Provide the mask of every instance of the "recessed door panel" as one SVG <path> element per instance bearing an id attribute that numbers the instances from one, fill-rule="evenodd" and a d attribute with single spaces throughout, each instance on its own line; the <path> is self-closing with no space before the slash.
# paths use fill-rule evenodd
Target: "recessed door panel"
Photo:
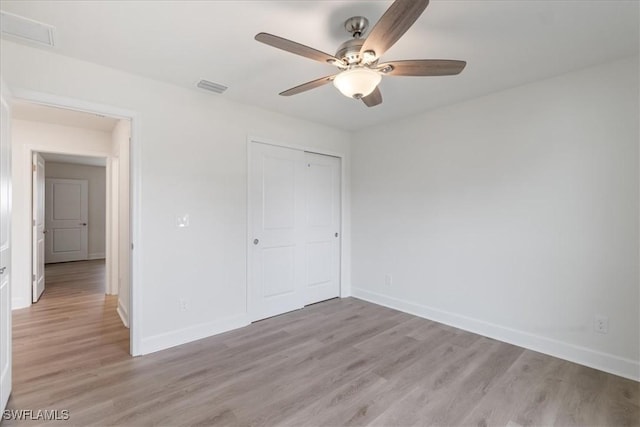
<path id="1" fill-rule="evenodd" d="M 52 234 L 53 244 L 53 253 L 60 253 L 72 251 L 80 251 L 82 247 L 82 230 L 77 228 L 67 229 L 58 228 L 53 230 Z"/>
<path id="2" fill-rule="evenodd" d="M 333 279 L 333 270 L 332 265 L 333 261 L 332 252 L 333 246 L 331 241 L 326 241 L 322 242 L 308 242 L 306 246 L 307 250 L 306 256 L 307 262 L 307 286 L 316 286 L 325 284 Z"/>
<path id="3" fill-rule="evenodd" d="M 53 211 L 52 220 L 82 220 L 82 185 L 79 183 L 58 183 L 54 182 L 51 187 L 53 193 L 52 197 L 53 207 Z"/>
<path id="4" fill-rule="evenodd" d="M 307 199 L 308 204 L 306 209 L 307 215 L 307 225 L 311 227 L 325 227 L 333 225 L 334 217 L 335 176 L 335 171 L 332 165 L 327 165 L 316 162 L 312 163 L 308 163 L 306 173 L 307 177 L 306 184 L 306 191 L 309 196 Z"/>
<path id="5" fill-rule="evenodd" d="M 262 250 L 263 262 L 263 285 L 262 294 L 263 298 L 271 298 L 293 293 L 296 291 L 295 280 L 295 246 L 282 247 L 268 248 Z"/>
<path id="6" fill-rule="evenodd" d="M 294 159 L 278 156 L 265 156 L 263 160 L 263 202 L 264 206 L 263 211 L 263 228 L 266 230 L 287 229 L 291 229 L 296 226 L 295 219 L 295 193 L 296 187 Z"/>

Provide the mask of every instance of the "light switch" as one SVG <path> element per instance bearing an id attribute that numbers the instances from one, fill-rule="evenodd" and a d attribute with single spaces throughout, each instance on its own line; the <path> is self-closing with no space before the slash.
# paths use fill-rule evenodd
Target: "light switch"
<path id="1" fill-rule="evenodd" d="M 176 224 L 178 228 L 182 228 L 189 227 L 189 214 L 185 214 L 181 215 L 176 216 Z"/>

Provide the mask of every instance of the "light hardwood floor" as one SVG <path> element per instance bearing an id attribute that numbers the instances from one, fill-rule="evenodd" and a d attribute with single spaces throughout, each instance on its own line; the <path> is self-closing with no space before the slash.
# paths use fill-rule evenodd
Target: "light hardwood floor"
<path id="1" fill-rule="evenodd" d="M 315 426 L 370 425 L 379 426 L 434 425 L 515 426 L 519 425 L 606 426 L 640 425 L 640 388 L 639 383 L 351 298 L 330 300 L 301 310 L 255 323 L 248 327 L 139 358 L 128 357 L 128 330 L 123 327 L 115 311 L 117 298 L 103 296 L 104 263 L 98 261 L 52 265 L 47 267 L 47 289 L 39 304 L 14 313 L 14 391 L 9 403 L 10 409 L 69 409 L 71 419 L 64 425 L 252 425 Z"/>

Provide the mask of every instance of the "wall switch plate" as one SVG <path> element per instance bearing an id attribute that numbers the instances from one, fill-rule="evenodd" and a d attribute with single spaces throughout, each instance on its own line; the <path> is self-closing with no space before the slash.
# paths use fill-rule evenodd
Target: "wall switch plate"
<path id="1" fill-rule="evenodd" d="M 393 279 L 391 274 L 386 274 L 385 277 L 385 285 L 388 286 L 392 286 L 393 282 Z"/>
<path id="2" fill-rule="evenodd" d="M 178 228 L 184 228 L 189 227 L 189 214 L 185 214 L 181 215 L 176 216 L 176 224 Z"/>
<path id="3" fill-rule="evenodd" d="M 609 318 L 605 316 L 600 315 L 596 315 L 595 319 L 594 328 L 595 332 L 605 334 L 609 333 L 608 332 L 609 322 Z"/>

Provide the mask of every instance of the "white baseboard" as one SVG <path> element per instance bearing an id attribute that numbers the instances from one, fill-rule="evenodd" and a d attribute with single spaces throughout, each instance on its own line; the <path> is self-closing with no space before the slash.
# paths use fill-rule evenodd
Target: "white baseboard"
<path id="1" fill-rule="evenodd" d="M 31 301 L 29 301 L 24 298 L 18 297 L 14 297 L 13 299 L 12 297 L 11 308 L 13 310 L 20 309 L 29 307 L 31 305 Z"/>
<path id="2" fill-rule="evenodd" d="M 103 259 L 105 259 L 105 253 L 103 252 L 99 253 L 92 253 L 88 254 L 88 260 Z"/>
<path id="3" fill-rule="evenodd" d="M 358 288 L 352 287 L 352 293 L 353 297 L 411 314 L 471 332 L 552 356 L 556 357 L 640 382 L 640 362 L 601 352 L 591 349 L 555 340 L 547 337 L 541 336 L 449 312 L 395 298 Z"/>
<path id="4" fill-rule="evenodd" d="M 142 340 L 140 353 L 144 355 L 208 337 L 246 326 L 250 324 L 249 317 L 245 314 L 212 322 L 204 323 L 173 331 L 144 338 Z"/>
<path id="5" fill-rule="evenodd" d="M 124 306 L 121 301 L 122 300 L 118 299 L 117 312 L 121 319 L 125 327 L 129 328 L 129 321 L 128 310 Z"/>

